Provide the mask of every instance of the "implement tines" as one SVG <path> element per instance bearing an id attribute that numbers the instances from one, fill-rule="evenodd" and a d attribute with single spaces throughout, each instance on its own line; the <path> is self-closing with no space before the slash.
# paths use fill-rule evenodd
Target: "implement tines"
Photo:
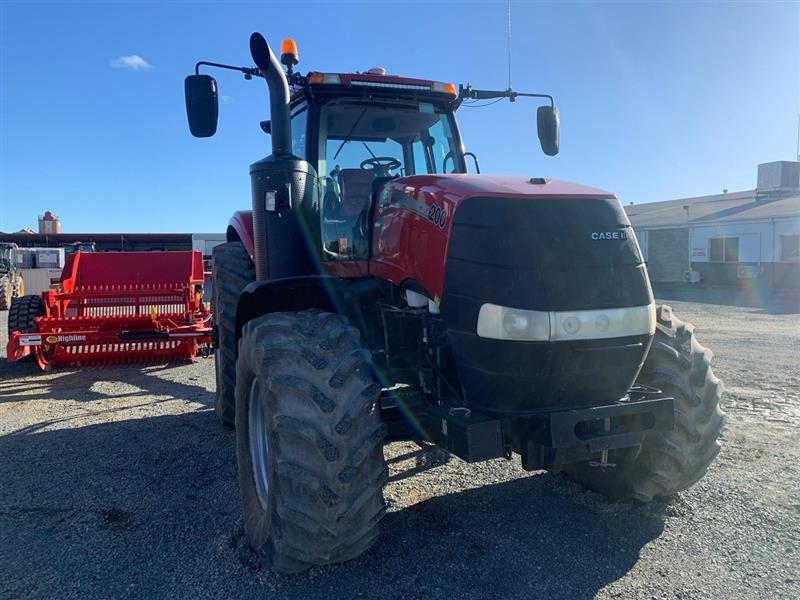
<path id="1" fill-rule="evenodd" d="M 67 316 L 145 316 L 154 313 L 164 315 L 177 316 L 187 312 L 187 286 L 174 283 L 146 284 L 107 286 L 103 285 L 85 286 L 76 286 L 72 292 L 59 294 L 59 298 L 67 305 Z"/>
<path id="2" fill-rule="evenodd" d="M 67 367 L 143 364 L 162 364 L 176 362 L 190 361 L 196 352 L 196 345 L 193 339 L 183 340 L 155 340 L 122 342 L 99 344 L 80 344 L 65 346 L 52 363 L 54 366 Z"/>

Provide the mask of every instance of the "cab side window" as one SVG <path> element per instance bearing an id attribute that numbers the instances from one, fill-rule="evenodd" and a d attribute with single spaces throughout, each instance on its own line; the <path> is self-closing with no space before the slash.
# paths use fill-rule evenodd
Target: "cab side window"
<path id="1" fill-rule="evenodd" d="M 294 109 L 291 118 L 292 148 L 292 153 L 299 158 L 306 159 L 306 148 L 307 126 L 308 106 L 303 103 Z"/>

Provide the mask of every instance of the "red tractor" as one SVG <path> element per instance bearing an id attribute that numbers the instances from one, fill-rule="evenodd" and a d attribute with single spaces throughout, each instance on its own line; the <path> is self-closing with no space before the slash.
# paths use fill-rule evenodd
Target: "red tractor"
<path id="1" fill-rule="evenodd" d="M 251 165 L 252 211 L 235 212 L 227 229 L 227 242 L 214 249 L 213 333 L 216 352 L 216 411 L 223 424 L 235 429 L 246 538 L 266 566 L 283 573 L 355 558 L 372 545 L 385 510 L 382 489 L 388 477 L 382 444 L 396 439 L 434 442 L 467 462 L 519 455 L 524 469 L 558 472 L 612 498 L 647 501 L 686 489 L 702 477 L 718 452 L 723 416 L 718 404 L 723 386 L 710 369 L 711 352 L 700 346 L 691 327 L 674 316 L 668 306 L 656 306 L 639 247 L 623 208 L 612 193 L 546 178 L 467 175 L 467 157 L 454 116 L 460 105 L 485 99 L 533 96 L 550 100 L 536 114 L 542 151 L 555 156 L 559 145 L 559 116 L 550 96 L 474 88 L 388 75 L 381 68 L 358 73 L 296 73 L 297 53 L 293 40 L 282 42 L 280 63 L 260 33 L 249 39 L 254 68 L 200 62 L 184 83 L 191 134 L 205 138 L 217 131 L 217 81 L 198 71 L 202 65 L 232 69 L 267 81 L 272 117 L 260 125 L 271 137 L 273 154 Z"/>

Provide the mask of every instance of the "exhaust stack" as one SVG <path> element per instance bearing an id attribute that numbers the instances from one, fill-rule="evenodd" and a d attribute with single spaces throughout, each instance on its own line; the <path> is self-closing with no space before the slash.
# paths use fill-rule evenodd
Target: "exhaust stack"
<path id="1" fill-rule="evenodd" d="M 269 46 L 266 40 L 260 33 L 254 32 L 250 38 L 250 51 L 253 59 L 267 83 L 269 91 L 272 147 L 273 156 L 286 156 L 292 153 L 289 103 L 290 97 L 288 83 L 280 62 Z"/>
<path id="2" fill-rule="evenodd" d="M 250 39 L 251 55 L 269 89 L 272 148 L 272 154 L 250 166 L 253 209 L 254 258 L 257 281 L 312 275 L 318 272 L 320 237 L 320 220 L 317 195 L 317 174 L 310 164 L 292 154 L 289 85 L 281 64 L 261 34 L 253 33 Z"/>

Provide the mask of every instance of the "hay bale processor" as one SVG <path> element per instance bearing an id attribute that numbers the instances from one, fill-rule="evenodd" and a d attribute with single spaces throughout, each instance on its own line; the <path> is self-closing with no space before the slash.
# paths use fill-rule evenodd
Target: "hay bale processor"
<path id="1" fill-rule="evenodd" d="M 33 355 L 41 368 L 134 363 L 159 363 L 194 359 L 198 352 L 211 344 L 210 313 L 201 300 L 204 276 L 201 252 L 160 252 L 86 253 L 81 251 L 68 255 L 57 289 L 14 299 L 8 314 L 9 332 L 7 358 L 11 362 Z"/>
<path id="2" fill-rule="evenodd" d="M 202 65 L 234 70 L 267 82 L 271 118 L 260 125 L 271 136 L 272 154 L 250 166 L 253 210 L 234 213 L 227 230 L 227 242 L 214 248 L 214 315 L 217 413 L 223 424 L 235 429 L 245 536 L 266 567 L 291 573 L 356 557 L 373 545 L 385 507 L 382 489 L 388 478 L 382 443 L 388 440 L 427 440 L 470 462 L 518 456 L 524 469 L 557 472 L 611 498 L 646 501 L 682 492 L 703 477 L 718 451 L 723 415 L 718 405 L 723 386 L 710 369 L 711 352 L 698 343 L 693 327 L 655 303 L 643 257 L 625 211 L 613 193 L 543 177 L 470 174 L 463 142 L 454 116 L 460 106 L 487 100 L 539 98 L 536 127 L 542 151 L 551 157 L 559 152 L 559 114 L 550 95 L 497 90 L 389 75 L 381 67 L 354 73 L 294 72 L 298 59 L 295 42 L 284 39 L 279 60 L 259 33 L 249 39 L 254 68 L 199 62 L 184 84 L 191 134 L 205 138 L 217 131 L 218 82 L 198 70 Z"/>

